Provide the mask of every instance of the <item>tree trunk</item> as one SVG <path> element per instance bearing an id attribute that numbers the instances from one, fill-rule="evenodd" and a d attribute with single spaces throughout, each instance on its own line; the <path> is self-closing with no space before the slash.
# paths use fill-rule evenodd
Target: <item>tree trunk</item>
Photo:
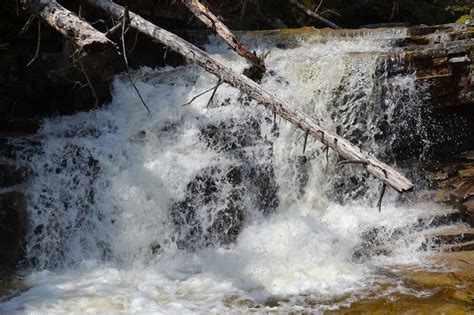
<path id="1" fill-rule="evenodd" d="M 310 10 L 296 0 L 289 0 L 290 4 L 291 4 L 297 9 L 307 15 L 313 18 L 318 20 L 323 23 L 334 29 L 340 29 L 341 27 L 334 23 L 328 20 L 315 12 Z"/>
<path id="2" fill-rule="evenodd" d="M 94 28 L 89 24 L 81 19 L 72 12 L 63 7 L 55 1 L 51 0 L 46 2 L 41 0 L 21 0 L 22 5 L 33 14 L 39 16 L 50 26 L 61 33 L 67 38 L 71 39 L 78 47 L 89 53 L 97 52 L 107 47 L 112 47 L 114 44 L 105 35 Z"/>
<path id="3" fill-rule="evenodd" d="M 253 65 L 259 68 L 259 69 L 263 74 L 265 71 L 265 67 L 263 59 L 256 56 L 256 54 L 248 50 L 236 37 L 228 28 L 224 23 L 202 4 L 197 0 L 181 0 L 183 4 L 187 6 L 192 13 L 208 27 L 215 31 L 229 46 L 241 56 L 245 58 Z"/>
<path id="4" fill-rule="evenodd" d="M 410 191 L 414 185 L 394 169 L 375 158 L 372 154 L 365 152 L 351 144 L 350 142 L 325 128 L 305 114 L 300 112 L 279 99 L 245 76 L 235 72 L 228 67 L 214 60 L 203 51 L 188 42 L 173 34 L 130 12 L 130 26 L 153 39 L 167 46 L 188 60 L 194 62 L 230 85 L 238 89 L 308 134 L 334 150 L 346 159 L 360 161 L 359 165 L 366 169 L 369 173 L 400 192 Z M 92 5 L 105 11 L 117 18 L 121 16 L 125 9 L 109 0 L 84 0 Z"/>

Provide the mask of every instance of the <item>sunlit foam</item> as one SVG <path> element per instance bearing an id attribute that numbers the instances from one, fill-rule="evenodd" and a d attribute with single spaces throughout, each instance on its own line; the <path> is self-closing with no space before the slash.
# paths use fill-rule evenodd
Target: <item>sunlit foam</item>
<path id="1" fill-rule="evenodd" d="M 29 201 L 26 258 L 34 267 L 25 281 L 32 289 L 0 305 L 1 311 L 44 312 L 147 312 L 166 313 L 221 312 L 255 307 L 270 297 L 277 296 L 291 304 L 291 296 L 314 295 L 322 299 L 367 290 L 378 280 L 377 270 L 396 263 L 419 263 L 424 255 L 418 250 L 423 237 L 407 228 L 430 209 L 397 207 L 390 192 L 381 214 L 373 207 L 378 193 L 378 182 L 367 178 L 356 166 L 341 170 L 334 169 L 338 157 L 331 151 L 328 156 L 320 144 L 310 141 L 303 158 L 301 132 L 255 103 L 246 99 L 237 90 L 225 85 L 220 86 L 210 106 L 208 93 L 187 104 L 195 95 L 214 86 L 218 80 L 197 67 L 191 66 L 157 69 L 142 68 L 134 73 L 134 80 L 151 110 L 148 115 L 127 80 L 118 75 L 113 84 L 113 100 L 106 106 L 91 112 L 45 120 L 33 143 L 29 140 L 17 141 L 19 162 L 30 168 L 33 175 L 27 187 Z M 386 134 L 378 142 L 375 136 L 385 132 L 379 128 L 380 122 L 391 118 L 396 107 L 415 108 L 420 105 L 412 76 L 397 77 L 390 83 L 393 89 L 381 99 L 380 88 L 384 83 L 376 70 L 384 65 L 384 58 L 378 55 L 390 49 L 389 40 L 402 34 L 388 33 L 349 38 L 332 38 L 328 41 L 316 36 L 310 40 L 293 42 L 286 48 L 276 48 L 274 44 L 285 39 L 265 38 L 254 44 L 256 51 L 272 50 L 266 60 L 268 71 L 262 82 L 263 86 L 329 128 L 355 140 L 366 139 L 359 144 L 366 149 L 390 156 L 393 134 Z M 244 225 L 235 243 L 221 245 L 205 239 L 186 249 L 180 247 L 179 238 L 193 226 L 177 226 L 170 208 L 188 196 L 189 184 L 206 169 L 224 169 L 229 165 L 244 165 L 250 176 L 257 165 L 271 165 L 277 189 L 278 207 L 267 214 L 251 184 L 243 182 Z M 251 132 L 243 122 L 253 118 L 258 122 L 261 134 L 253 143 L 230 149 L 210 145 L 202 139 L 202 128 L 231 120 L 232 137 Z M 364 232 L 384 227 L 380 236 L 392 254 L 357 259 L 355 254 L 363 242 Z M 218 199 L 194 208 L 192 222 L 204 231 L 211 226 L 218 210 L 227 201 Z M 221 44 L 214 41 L 206 47 L 215 57 L 240 72 L 246 64 Z M 220 192 L 228 192 L 235 188 L 219 179 L 224 175 L 210 172 L 216 181 Z M 403 237 L 393 240 L 391 233 L 400 228 L 405 228 Z M 402 92 L 409 96 L 407 105 L 396 97 Z M 244 39 L 251 44 L 254 40 L 251 36 Z"/>

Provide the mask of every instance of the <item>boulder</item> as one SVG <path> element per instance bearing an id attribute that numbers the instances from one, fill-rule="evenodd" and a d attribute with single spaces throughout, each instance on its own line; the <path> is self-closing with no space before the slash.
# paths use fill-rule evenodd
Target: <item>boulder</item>
<path id="1" fill-rule="evenodd" d="M 205 246 L 228 244 L 235 241 L 243 225 L 245 210 L 243 200 L 242 174 L 240 166 L 236 165 L 221 167 L 212 167 L 205 169 L 188 184 L 185 200 L 174 203 L 170 208 L 170 217 L 177 231 L 175 240 L 179 249 L 191 250 Z"/>

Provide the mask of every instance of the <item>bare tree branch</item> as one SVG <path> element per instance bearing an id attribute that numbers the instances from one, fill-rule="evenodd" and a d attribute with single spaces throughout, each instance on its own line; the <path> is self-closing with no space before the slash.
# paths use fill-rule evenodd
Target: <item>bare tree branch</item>
<path id="1" fill-rule="evenodd" d="M 325 18 L 315 12 L 310 10 L 296 0 L 289 0 L 290 4 L 292 4 L 295 8 L 304 13 L 312 18 L 316 19 L 332 28 L 336 29 L 340 29 L 341 27 Z"/>

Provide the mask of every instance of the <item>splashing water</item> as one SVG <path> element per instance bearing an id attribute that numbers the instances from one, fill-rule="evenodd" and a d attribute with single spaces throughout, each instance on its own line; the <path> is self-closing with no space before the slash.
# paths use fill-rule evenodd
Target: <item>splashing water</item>
<path id="1" fill-rule="evenodd" d="M 396 194 L 387 197 L 381 214 L 374 207 L 380 185 L 355 166 L 342 170 L 334 169 L 338 156 L 309 140 L 306 152 L 302 153 L 303 133 L 294 128 L 229 86 L 221 85 L 209 105 L 209 93 L 184 106 L 194 96 L 216 84 L 217 79 L 193 65 L 175 68 L 141 69 L 134 74 L 136 83 L 151 110 L 151 115 L 146 113 L 126 80 L 119 75 L 113 82 L 113 101 L 101 109 L 68 117 L 46 119 L 34 140 L 16 141 L 20 151 L 18 160 L 34 174 L 28 184 L 29 212 L 26 257 L 31 266 L 24 281 L 30 289 L 0 305 L 1 312 L 93 312 L 210 313 L 260 311 L 274 307 L 282 311 L 334 309 L 368 295 L 387 281 L 383 271 L 395 264 L 421 264 L 425 254 L 418 249 L 426 237 L 412 225 L 421 217 L 433 215 L 432 206 L 403 207 L 395 205 Z M 272 50 L 266 60 L 268 71 L 262 82 L 263 87 L 360 146 L 394 162 L 392 147 L 401 128 L 411 128 L 397 120 L 401 117 L 419 117 L 423 97 L 410 75 L 387 77 L 387 53 L 392 49 L 391 42 L 404 35 L 401 29 L 349 37 L 333 37 L 316 33 L 290 36 L 248 36 L 244 39 L 259 52 Z M 214 57 L 240 72 L 247 66 L 215 38 L 205 47 Z M 369 233 L 375 233 L 388 254 L 360 254 Z M 389 288 L 406 294 L 425 295 L 430 292 L 416 292 L 397 284 Z M 422 127 L 411 131 L 422 135 Z"/>

